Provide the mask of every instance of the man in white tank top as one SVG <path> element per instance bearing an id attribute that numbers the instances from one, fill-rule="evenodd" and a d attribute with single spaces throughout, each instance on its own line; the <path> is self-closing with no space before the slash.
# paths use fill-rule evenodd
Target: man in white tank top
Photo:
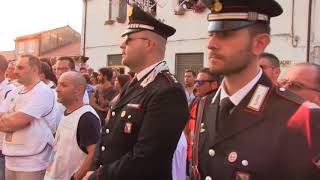
<path id="1" fill-rule="evenodd" d="M 66 109 L 59 124 L 55 138 L 53 150 L 48 168 L 45 175 L 45 180 L 68 180 L 70 179 L 81 180 L 88 170 L 91 164 L 95 147 L 100 135 L 100 122 L 99 117 L 91 106 L 86 104 L 82 100 L 86 85 L 86 81 L 80 73 L 70 71 L 64 73 L 60 76 L 56 90 L 57 92 L 58 101 L 64 105 Z"/>

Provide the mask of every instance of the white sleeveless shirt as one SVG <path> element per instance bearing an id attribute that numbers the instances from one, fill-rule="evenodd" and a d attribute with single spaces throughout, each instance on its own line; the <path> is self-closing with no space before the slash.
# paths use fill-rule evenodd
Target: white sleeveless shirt
<path id="1" fill-rule="evenodd" d="M 70 179 L 73 174 L 80 168 L 87 155 L 80 148 L 77 142 L 77 131 L 78 125 L 80 118 L 84 113 L 89 112 L 93 113 L 98 119 L 99 117 L 93 108 L 89 105 L 85 105 L 66 116 L 63 115 L 58 128 L 57 131 L 54 143 L 53 151 L 51 156 L 48 168 L 47 168 L 44 180 L 65 180 Z"/>

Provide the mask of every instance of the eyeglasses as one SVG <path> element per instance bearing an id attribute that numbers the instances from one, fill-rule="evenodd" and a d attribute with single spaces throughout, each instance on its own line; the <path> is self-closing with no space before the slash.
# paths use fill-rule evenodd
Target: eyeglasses
<path id="1" fill-rule="evenodd" d="M 130 38 L 129 36 L 125 36 L 123 39 L 123 43 L 124 41 L 125 45 L 129 45 L 128 44 L 130 41 L 139 39 L 146 40 L 150 40 L 146 38 Z"/>
<path id="2" fill-rule="evenodd" d="M 279 81 L 280 86 L 285 86 L 289 88 L 287 89 L 297 90 L 301 90 L 303 89 L 310 90 L 318 92 L 320 92 L 320 89 L 309 87 L 299 82 L 295 81 L 290 81 L 283 79 Z"/>
<path id="3" fill-rule="evenodd" d="M 197 84 L 201 86 L 202 85 L 206 82 L 213 82 L 216 80 L 195 80 L 195 82 L 194 80 L 195 84 Z"/>

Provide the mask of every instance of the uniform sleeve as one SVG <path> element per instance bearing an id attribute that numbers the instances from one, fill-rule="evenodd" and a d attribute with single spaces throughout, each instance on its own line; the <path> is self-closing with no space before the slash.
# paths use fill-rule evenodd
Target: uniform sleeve
<path id="1" fill-rule="evenodd" d="M 80 117 L 77 130 L 77 142 L 79 146 L 83 152 L 87 153 L 86 147 L 89 145 L 96 144 L 99 139 L 100 133 L 100 125 L 99 120 L 94 114 L 90 112 L 86 112 Z"/>
<path id="2" fill-rule="evenodd" d="M 158 177 L 167 176 L 163 174 L 165 168 L 172 168 L 166 164 L 168 161 L 172 162 L 172 156 L 174 152 L 182 131 L 188 118 L 188 107 L 185 95 L 182 89 L 174 87 L 171 87 L 157 94 L 154 95 L 147 105 L 144 115 L 144 119 L 136 142 L 132 151 L 127 153 L 117 160 L 110 164 L 107 164 L 99 168 L 91 175 L 90 179 L 96 179 L 97 176 L 100 179 L 152 179 L 152 177 Z"/>

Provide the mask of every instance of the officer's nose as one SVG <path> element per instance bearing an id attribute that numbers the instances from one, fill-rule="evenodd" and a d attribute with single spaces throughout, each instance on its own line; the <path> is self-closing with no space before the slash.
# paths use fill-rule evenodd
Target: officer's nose
<path id="1" fill-rule="evenodd" d="M 217 49 L 218 47 L 218 41 L 216 33 L 212 32 L 213 33 L 209 33 L 209 36 L 207 44 L 207 48 L 210 49 Z"/>
<path id="2" fill-rule="evenodd" d="M 122 49 L 126 49 L 125 48 L 126 45 L 124 40 L 121 40 L 120 44 L 120 48 Z"/>

